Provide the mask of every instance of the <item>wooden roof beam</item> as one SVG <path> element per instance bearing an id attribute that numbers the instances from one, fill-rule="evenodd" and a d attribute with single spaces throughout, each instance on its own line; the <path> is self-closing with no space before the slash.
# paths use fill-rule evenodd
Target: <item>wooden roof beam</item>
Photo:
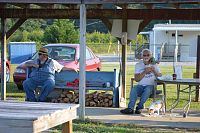
<path id="1" fill-rule="evenodd" d="M 138 20 L 148 19 L 153 20 L 151 19 L 170 20 L 168 19 L 175 20 L 199 20 L 200 16 L 200 9 L 127 9 L 127 19 L 140 19 Z M 64 18 L 73 19 L 79 19 L 79 10 L 77 9 L 27 9 L 0 9 L 0 17 L 13 18 L 22 18 L 26 19 L 31 18 L 41 18 L 45 19 L 49 18 L 66 19 Z M 102 17 L 109 19 L 122 19 L 122 14 L 123 14 L 122 10 L 101 9 L 88 9 L 87 12 L 87 18 L 90 19 L 98 19 Z"/>
<path id="2" fill-rule="evenodd" d="M 7 39 L 20 27 L 26 20 L 27 19 L 19 19 L 6 33 L 6 39 Z M 1 37 L 0 35 L 0 39 L 1 41 Z"/>
<path id="3" fill-rule="evenodd" d="M 87 4 L 104 4 L 108 3 L 113 4 L 136 4 L 151 3 L 155 4 L 158 3 L 156 4 L 167 3 L 184 3 L 189 4 L 187 3 L 191 4 L 190 3 L 196 4 L 194 3 L 198 4 L 199 2 L 199 0 L 147 0 L 149 1 L 145 0 L 84 0 L 84 3 Z M 41 3 L 48 4 L 52 4 L 50 3 L 55 4 L 81 4 L 81 1 L 83 0 L 0 0 L 0 3 L 22 3 L 37 4 Z"/>
<path id="4" fill-rule="evenodd" d="M 102 17 L 101 18 L 102 22 L 103 22 L 110 32 L 111 32 L 112 28 L 112 24 L 109 20 L 109 19 Z"/>
<path id="5" fill-rule="evenodd" d="M 152 21 L 149 19 L 144 19 L 140 24 L 138 29 L 138 33 L 139 33 Z"/>

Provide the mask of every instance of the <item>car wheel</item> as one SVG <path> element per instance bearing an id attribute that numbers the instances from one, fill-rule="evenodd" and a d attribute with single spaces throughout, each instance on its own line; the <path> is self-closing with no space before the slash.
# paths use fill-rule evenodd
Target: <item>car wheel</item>
<path id="1" fill-rule="evenodd" d="M 6 82 L 9 82 L 10 78 L 10 71 L 7 65 L 6 68 Z"/>
<path id="2" fill-rule="evenodd" d="M 18 90 L 23 90 L 23 86 L 21 85 L 17 85 Z"/>

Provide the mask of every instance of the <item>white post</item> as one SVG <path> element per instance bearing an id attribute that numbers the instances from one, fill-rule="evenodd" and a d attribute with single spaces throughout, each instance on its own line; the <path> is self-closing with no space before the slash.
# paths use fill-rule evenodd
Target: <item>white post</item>
<path id="1" fill-rule="evenodd" d="M 119 57 L 120 55 L 120 41 L 118 40 L 117 50 L 118 54 Z"/>
<path id="2" fill-rule="evenodd" d="M 85 118 L 85 93 L 86 87 L 85 83 L 86 79 L 85 80 L 86 76 L 85 70 L 86 58 L 86 9 L 85 4 L 81 4 L 80 7 L 80 59 L 79 66 L 80 70 L 79 77 L 80 80 L 79 85 L 79 102 L 80 106 L 79 111 L 79 115 L 80 119 L 84 120 Z"/>
<path id="3" fill-rule="evenodd" d="M 156 43 L 155 45 L 156 41 L 156 36 L 155 32 L 156 33 L 154 29 L 153 35 L 154 34 L 154 38 L 153 51 L 152 50 L 153 54 L 153 57 L 156 58 L 156 52 L 155 54 L 156 45 L 155 47 Z"/>
<path id="4" fill-rule="evenodd" d="M 175 36 L 175 44 L 174 57 L 174 62 L 173 66 L 175 67 L 175 65 L 177 62 L 178 48 L 178 31 L 176 29 Z"/>

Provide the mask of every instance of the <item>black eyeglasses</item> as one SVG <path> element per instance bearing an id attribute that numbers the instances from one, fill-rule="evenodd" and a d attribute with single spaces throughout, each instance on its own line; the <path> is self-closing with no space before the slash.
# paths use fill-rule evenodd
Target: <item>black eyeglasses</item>
<path id="1" fill-rule="evenodd" d="M 44 54 L 38 53 L 39 56 L 42 55 Z"/>
<path id="2" fill-rule="evenodd" d="M 146 57 L 147 56 L 151 56 L 149 54 L 145 54 L 142 56 Z"/>
<path id="3" fill-rule="evenodd" d="M 149 54 L 145 54 L 147 55 L 143 55 L 143 57 L 147 57 L 151 55 Z"/>

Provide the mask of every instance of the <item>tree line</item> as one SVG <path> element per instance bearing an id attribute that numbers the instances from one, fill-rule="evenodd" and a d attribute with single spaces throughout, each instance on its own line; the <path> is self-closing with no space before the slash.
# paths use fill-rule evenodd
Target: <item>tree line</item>
<path id="1" fill-rule="evenodd" d="M 79 43 L 79 27 L 76 26 L 74 20 L 62 19 L 56 19 L 52 20 L 52 19 L 47 20 L 41 19 L 33 20 L 35 19 L 29 19 L 21 26 L 17 30 L 8 40 L 7 42 L 27 42 L 31 41 L 36 42 L 37 46 L 37 48 L 39 48 L 44 45 L 50 43 Z M 87 42 L 88 45 L 109 44 L 117 44 L 118 42 L 117 38 L 113 37 L 108 31 L 108 33 L 104 33 L 97 31 L 92 31 L 94 32 L 89 32 L 86 34 Z M 136 40 L 131 41 L 134 45 L 136 43 L 140 44 L 144 43 L 144 38 L 140 35 L 139 35 Z M 14 24 L 15 20 L 13 19 L 7 19 L 7 29 L 8 29 Z"/>

